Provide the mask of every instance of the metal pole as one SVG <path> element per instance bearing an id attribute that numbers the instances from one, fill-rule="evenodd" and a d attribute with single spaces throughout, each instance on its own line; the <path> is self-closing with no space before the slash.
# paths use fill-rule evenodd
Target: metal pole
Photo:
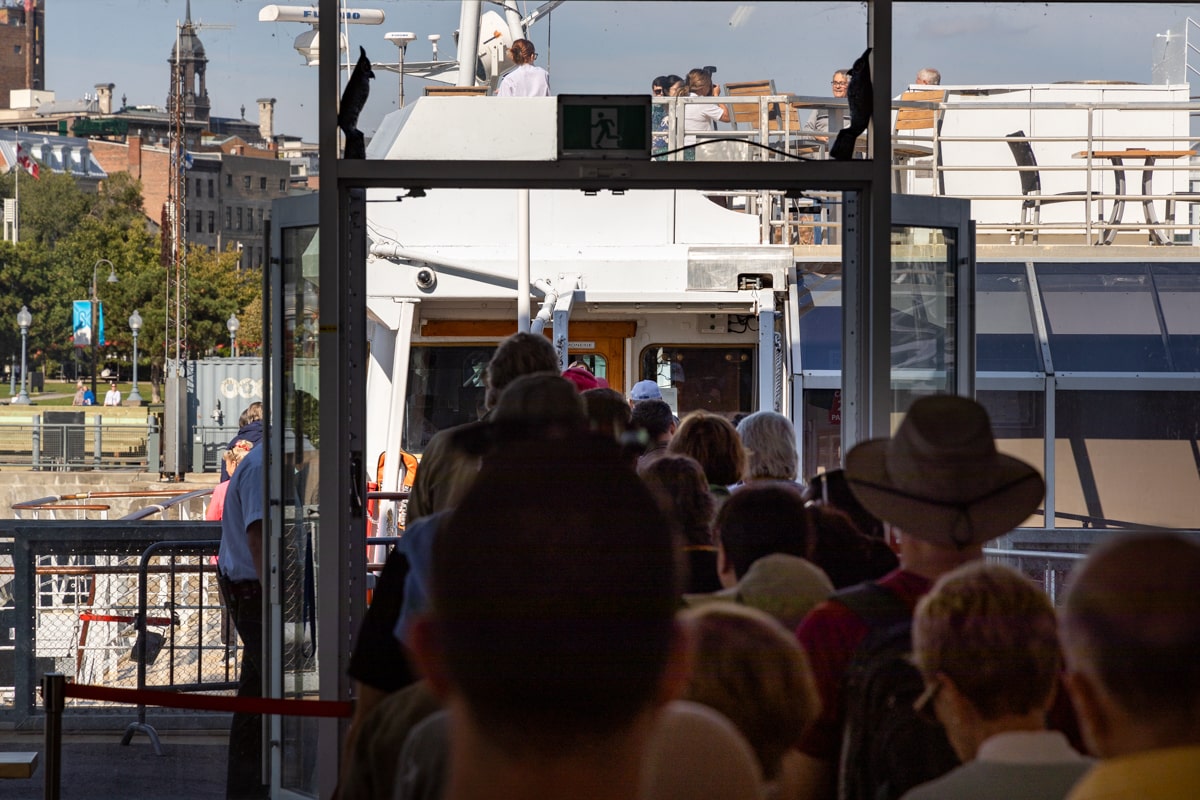
<path id="1" fill-rule="evenodd" d="M 44 732 L 45 766 L 44 787 L 43 800 L 59 800 L 61 788 L 62 713 L 65 707 L 65 676 L 61 673 L 47 673 L 43 679 L 43 699 L 46 718 Z"/>
<path id="2" fill-rule="evenodd" d="M 91 285 L 90 308 L 90 329 L 91 377 L 91 392 L 95 399 L 97 394 L 97 354 L 98 320 L 97 274 L 100 261 L 97 261 L 93 269 L 93 277 Z M 92 401 L 98 402 L 98 398 Z"/>
<path id="3" fill-rule="evenodd" d="M 517 224 L 518 246 L 517 312 L 518 332 L 529 332 L 531 323 L 530 278 L 531 273 L 530 252 L 530 189 L 518 189 L 518 217 Z"/>
<path id="4" fill-rule="evenodd" d="M 138 388 L 138 332 L 133 330 L 133 356 L 132 379 L 132 387 L 127 399 L 134 405 L 140 405 L 142 401 Z"/>
<path id="5" fill-rule="evenodd" d="M 22 327 L 21 331 L 22 341 L 21 358 L 20 391 L 17 398 L 14 402 L 27 405 L 30 401 L 27 389 L 26 360 L 27 348 L 27 328 Z"/>

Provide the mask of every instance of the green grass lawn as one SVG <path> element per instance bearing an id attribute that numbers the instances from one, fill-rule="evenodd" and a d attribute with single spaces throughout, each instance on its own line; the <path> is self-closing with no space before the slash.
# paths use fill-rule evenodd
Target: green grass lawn
<path id="1" fill-rule="evenodd" d="M 29 392 L 30 399 L 39 405 L 46 406 L 72 406 L 76 384 L 72 381 L 45 381 L 45 392 Z M 97 405 L 103 404 L 104 395 L 109 389 L 109 381 L 99 380 L 96 387 Z M 139 380 L 138 387 L 144 403 L 148 405 L 151 395 L 150 383 Z M 132 383 L 128 381 L 118 381 L 117 388 L 121 393 L 123 402 L 128 396 Z M 0 390 L 0 397 L 6 400 L 10 397 L 8 386 L 3 386 Z M 90 382 L 85 380 L 85 385 L 90 387 Z"/>

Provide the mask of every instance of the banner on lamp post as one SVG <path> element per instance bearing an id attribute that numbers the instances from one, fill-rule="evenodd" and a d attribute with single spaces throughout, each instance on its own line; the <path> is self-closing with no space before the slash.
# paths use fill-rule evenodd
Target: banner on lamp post
<path id="1" fill-rule="evenodd" d="M 92 343 L 91 316 L 91 301 L 73 301 L 72 324 L 73 331 L 72 338 L 73 345 L 77 347 L 90 347 Z M 97 316 L 98 320 L 97 343 L 101 345 L 104 341 L 104 316 L 102 303 L 97 302 Z"/>

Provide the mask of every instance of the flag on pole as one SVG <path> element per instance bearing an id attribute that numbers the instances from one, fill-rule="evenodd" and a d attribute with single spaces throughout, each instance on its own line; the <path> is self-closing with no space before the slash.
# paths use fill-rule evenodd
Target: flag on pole
<path id="1" fill-rule="evenodd" d="M 39 179 L 39 165 L 29 155 L 20 142 L 17 142 L 17 162 L 23 168 L 35 179 Z"/>

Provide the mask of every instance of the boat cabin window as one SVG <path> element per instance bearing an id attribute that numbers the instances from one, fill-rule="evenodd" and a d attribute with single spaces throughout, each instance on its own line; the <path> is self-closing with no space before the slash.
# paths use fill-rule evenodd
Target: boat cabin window
<path id="1" fill-rule="evenodd" d="M 755 363 L 753 347 L 720 347 L 652 345 L 640 352 L 638 380 L 656 380 L 664 397 L 680 417 L 699 409 L 728 416 L 755 410 L 753 403 Z"/>
<path id="2" fill-rule="evenodd" d="M 407 405 L 401 446 L 407 451 L 421 453 L 434 434 L 441 430 L 476 420 L 484 413 L 486 391 L 483 372 L 495 349 L 493 344 L 464 346 L 415 346 L 411 349 L 407 393 Z"/>

